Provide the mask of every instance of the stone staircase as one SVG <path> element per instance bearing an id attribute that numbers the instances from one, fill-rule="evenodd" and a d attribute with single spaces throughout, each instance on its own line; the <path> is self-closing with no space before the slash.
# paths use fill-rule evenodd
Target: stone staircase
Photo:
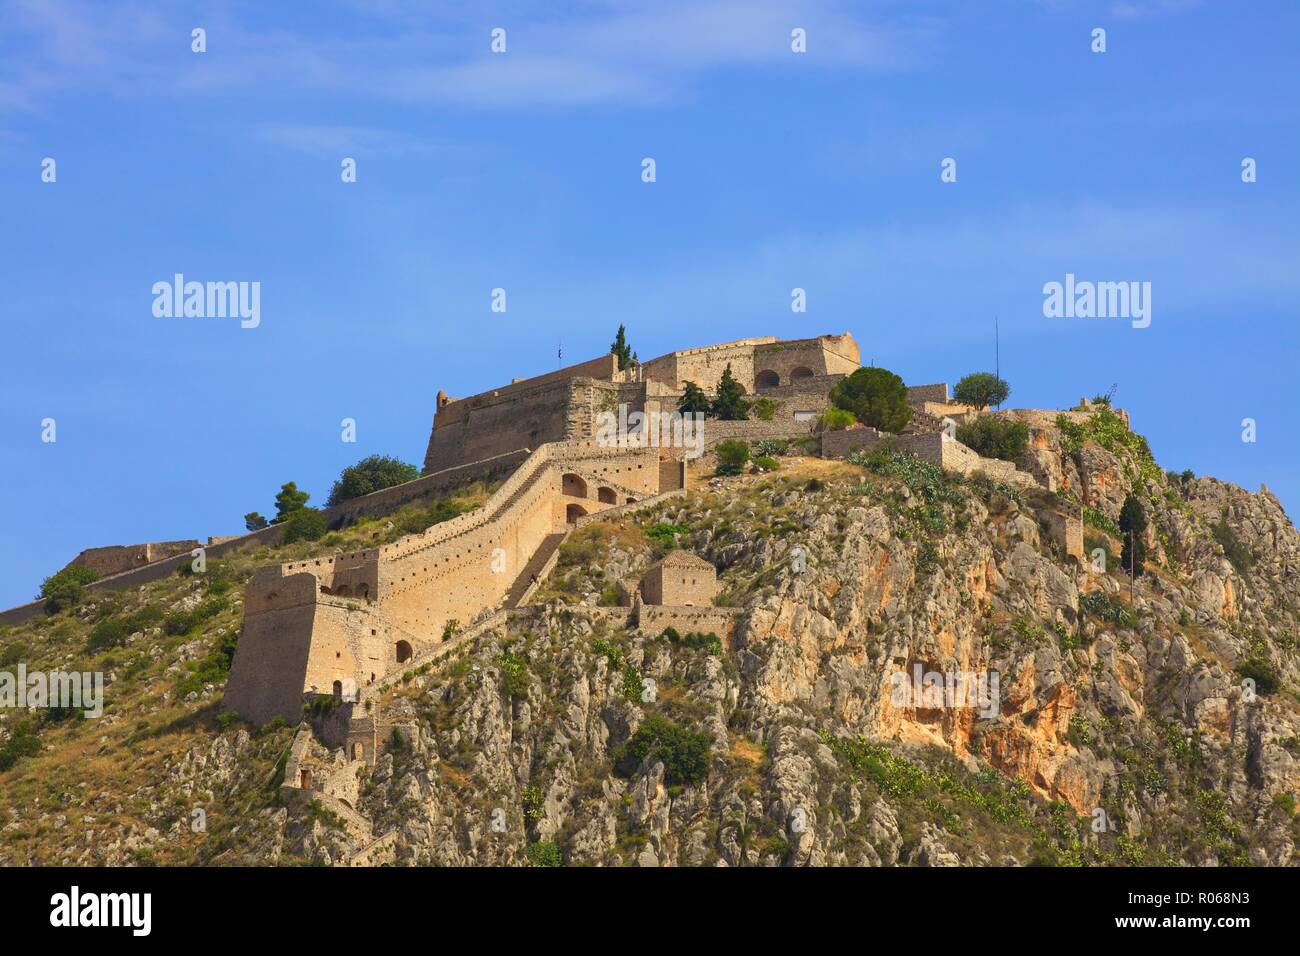
<path id="1" fill-rule="evenodd" d="M 533 589 L 534 577 L 540 582 L 550 568 L 546 567 L 570 533 L 566 531 L 553 533 L 544 538 L 507 593 L 503 601 L 503 606 L 507 608 L 517 607 Z"/>

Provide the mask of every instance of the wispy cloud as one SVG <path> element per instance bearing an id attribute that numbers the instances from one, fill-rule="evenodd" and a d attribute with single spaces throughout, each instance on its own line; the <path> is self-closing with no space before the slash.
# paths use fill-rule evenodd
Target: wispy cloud
<path id="1" fill-rule="evenodd" d="M 256 137 L 269 144 L 309 153 L 348 155 L 379 153 L 390 155 L 419 155 L 433 153 L 441 148 L 437 145 L 398 130 L 359 126 L 319 125 L 295 123 L 261 123 L 255 129 Z"/>
<path id="2" fill-rule="evenodd" d="M 176 3 L 95 5 L 80 0 L 19 0 L 0 17 L 8 41 L 0 70 L 0 107 L 32 109 L 43 96 L 65 89 L 92 86 L 123 96 L 176 93 L 331 92 L 388 100 L 491 108 L 606 103 L 653 106 L 687 96 L 710 71 L 762 66 L 812 70 L 899 70 L 920 63 L 932 53 L 938 22 L 885 6 L 764 0 L 672 0 L 652 6 L 592 0 L 555 10 L 543 5 L 528 12 L 509 4 L 495 10 L 393 0 L 367 5 L 341 0 L 288 27 L 255 26 L 239 17 L 249 8 L 223 8 L 202 22 L 209 34 L 209 52 L 200 57 L 187 53 L 194 14 Z M 806 30 L 808 53 L 797 57 L 790 50 L 791 30 Z M 490 30 L 506 29 L 507 51 L 498 55 L 490 51 Z"/>

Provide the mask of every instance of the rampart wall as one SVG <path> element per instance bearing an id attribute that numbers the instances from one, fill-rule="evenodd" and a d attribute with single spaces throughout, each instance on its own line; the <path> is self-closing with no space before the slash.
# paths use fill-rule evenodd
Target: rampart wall
<path id="1" fill-rule="evenodd" d="M 592 442 L 562 442 L 542 446 L 494 492 L 484 507 L 383 547 L 261 569 L 250 582 L 241 637 L 226 694 L 226 707 L 260 723 L 278 714 L 288 720 L 301 711 L 303 694 L 349 693 L 352 687 L 363 689 L 443 640 L 450 624 L 462 628 L 501 605 L 545 540 L 562 535 L 578 517 L 659 493 L 659 449 L 605 449 Z M 305 630 L 310 648 L 304 663 L 291 666 L 292 678 L 280 679 L 272 686 L 254 675 L 276 666 L 287 625 Z M 305 595 L 315 596 L 304 610 Z"/>
<path id="2" fill-rule="evenodd" d="M 65 567 L 79 566 L 91 569 L 102 577 L 108 576 L 146 565 L 164 558 L 182 553 L 188 553 L 201 545 L 195 538 L 175 541 L 158 542 L 121 546 L 110 546 L 85 549 Z"/>

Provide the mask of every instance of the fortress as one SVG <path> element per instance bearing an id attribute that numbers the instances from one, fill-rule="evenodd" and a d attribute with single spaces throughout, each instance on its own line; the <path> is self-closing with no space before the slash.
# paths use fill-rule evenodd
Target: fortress
<path id="1" fill-rule="evenodd" d="M 346 746 L 350 759 L 373 760 L 385 733 L 376 704 L 377 693 L 402 675 L 467 643 L 525 609 L 571 532 L 597 516 L 628 513 L 686 493 L 691 454 L 726 439 L 794 438 L 828 458 L 884 443 L 952 471 L 984 473 L 1007 484 L 1053 488 L 1053 475 L 1027 455 L 1024 467 L 984 458 L 952 438 L 947 425 L 978 413 L 951 401 L 944 383 L 909 387 L 912 420 L 898 436 L 863 427 L 822 433 L 817 426 L 834 384 L 860 367 L 858 347 L 850 333 L 794 340 L 763 337 L 683 350 L 621 368 L 612 354 L 457 400 L 439 391 L 421 477 L 324 510 L 330 527 L 341 527 L 363 515 L 386 515 L 409 503 L 440 497 L 474 480 L 501 481 L 481 508 L 381 547 L 261 568 L 246 585 L 242 627 L 222 706 L 259 725 L 277 717 L 296 725 L 311 702 L 332 696 L 340 705 L 331 712 L 325 738 Z M 717 578 L 706 561 L 679 553 L 651 569 L 640 583 L 617 582 L 622 607 L 602 609 L 654 634 L 669 626 L 729 637 L 737 609 L 712 607 Z M 611 443 L 596 424 L 613 412 L 672 413 L 689 382 L 713 394 L 726 367 L 748 395 L 764 398 L 771 417 L 707 421 L 698 448 L 655 443 L 633 433 Z M 131 588 L 174 572 L 196 541 L 90 549 L 76 560 L 107 574 L 92 588 Z M 207 541 L 208 558 L 245 546 L 278 544 L 284 527 L 275 525 L 244 535 Z M 1047 529 L 1067 554 L 1083 557 L 1079 515 L 1061 515 Z M 0 613 L 0 623 L 15 623 L 41 612 L 39 601 Z"/>
<path id="2" fill-rule="evenodd" d="M 264 568 L 248 582 L 243 626 L 223 705 L 259 724 L 278 716 L 293 724 L 302 717 L 304 701 L 331 694 L 351 704 L 367 699 L 394 677 L 457 644 L 507 610 L 521 605 L 551 565 L 565 536 L 585 518 L 608 510 L 644 507 L 686 490 L 685 448 L 606 445 L 595 440 L 597 416 L 620 408 L 643 413 L 674 412 L 688 381 L 712 393 L 727 366 L 745 391 L 777 399 L 772 421 L 709 422 L 707 444 L 738 435 L 810 434 L 832 384 L 859 367 L 859 349 L 848 333 L 801 340 L 751 339 L 680 351 L 620 370 L 613 354 L 458 400 L 439 392 L 421 482 L 452 470 L 466 480 L 504 459 L 521 462 L 482 508 L 381 548 Z M 674 589 L 656 586 L 656 610 L 646 614 L 661 627 L 673 622 L 661 595 Z M 692 622 L 714 610 L 683 601 Z"/>

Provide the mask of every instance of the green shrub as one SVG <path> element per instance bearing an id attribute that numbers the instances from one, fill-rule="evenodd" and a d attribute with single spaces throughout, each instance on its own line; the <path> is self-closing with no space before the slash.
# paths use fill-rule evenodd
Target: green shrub
<path id="1" fill-rule="evenodd" d="M 222 597 L 211 597 L 202 601 L 193 608 L 185 611 L 177 611 L 167 615 L 163 622 L 163 631 L 170 635 L 180 635 L 189 633 L 205 621 L 222 613 L 228 606 L 228 602 Z"/>
<path id="2" fill-rule="evenodd" d="M 857 423 L 857 419 L 853 412 L 844 409 L 832 407 L 823 411 L 818 420 L 823 431 L 835 431 L 847 429 Z"/>
<path id="3" fill-rule="evenodd" d="M 97 580 L 99 575 L 91 569 L 74 564 L 44 579 L 38 597 L 44 601 L 45 610 L 52 614 L 78 604 L 83 600 L 85 586 Z"/>
<path id="4" fill-rule="evenodd" d="M 1238 573 L 1244 575 L 1254 563 L 1254 558 L 1250 551 L 1227 522 L 1226 518 L 1210 526 L 1212 535 L 1222 548 L 1226 557 Z"/>
<path id="5" fill-rule="evenodd" d="M 1079 599 L 1079 607 L 1081 611 L 1101 620 L 1109 622 L 1123 628 L 1134 628 L 1137 624 L 1136 612 L 1121 602 L 1099 591 L 1083 594 Z"/>
<path id="6" fill-rule="evenodd" d="M 537 867 L 563 867 L 562 855 L 557 845 L 552 841 L 539 841 L 528 845 L 525 852 L 530 863 Z"/>
<path id="7" fill-rule="evenodd" d="M 776 457 L 785 455 L 789 452 L 790 444 L 789 439 L 762 439 L 755 442 L 752 448 L 752 453 L 757 456 L 767 456 Z"/>
<path id="8" fill-rule="evenodd" d="M 773 421 L 777 404 L 767 397 L 762 397 L 754 401 L 750 409 L 756 419 L 767 421 Z"/>
<path id="9" fill-rule="evenodd" d="M 31 718 L 18 721 L 13 727 L 8 738 L 0 747 L 0 773 L 8 770 L 22 757 L 33 756 L 40 752 L 41 746 L 40 741 L 35 732 L 36 724 Z"/>
<path id="10" fill-rule="evenodd" d="M 1121 536 L 1121 532 L 1118 526 L 1097 507 L 1084 505 L 1082 509 L 1082 519 L 1083 523 L 1108 533 L 1117 538 Z"/>
<path id="11" fill-rule="evenodd" d="M 666 785 L 693 785 L 702 781 L 708 773 L 711 736 L 704 732 L 694 732 L 657 715 L 650 715 L 645 718 L 635 735 L 615 752 L 615 769 L 621 776 L 630 776 L 645 762 L 663 762 L 665 770 L 664 781 Z"/>
<path id="12" fill-rule="evenodd" d="M 90 632 L 87 647 L 90 652 L 97 652 L 108 648 L 123 646 L 130 634 L 142 631 L 159 623 L 165 617 L 161 607 L 150 604 L 130 615 L 107 617 L 97 622 Z"/>
<path id="13" fill-rule="evenodd" d="M 510 699 L 526 697 L 530 682 L 528 668 L 525 660 L 509 652 L 502 652 L 498 657 L 496 662 L 501 675 L 501 683 L 502 689 Z"/>
<path id="14" fill-rule="evenodd" d="M 323 513 L 317 509 L 304 506 L 291 512 L 284 522 L 284 528 L 282 544 L 286 545 L 300 540 L 314 541 L 324 536 L 327 530 L 326 522 Z"/>
<path id="15" fill-rule="evenodd" d="M 329 507 L 390 487 L 411 481 L 419 477 L 419 470 L 416 466 L 388 456 L 372 455 L 343 470 L 339 478 L 332 486 L 327 502 Z"/>
<path id="16" fill-rule="evenodd" d="M 685 535 L 687 531 L 686 527 L 664 522 L 658 522 L 646 530 L 646 536 L 666 548 L 671 548 L 675 547 L 676 536 Z"/>
<path id="17" fill-rule="evenodd" d="M 406 515 L 396 522 L 398 529 L 407 534 L 420 533 L 435 525 L 452 519 L 473 510 L 473 506 L 467 502 L 456 499 L 440 499 L 433 502 L 430 507 Z"/>
<path id="18" fill-rule="evenodd" d="M 776 458 L 769 456 L 759 456 L 753 460 L 753 466 L 756 470 L 763 471 L 776 471 L 781 467 L 779 462 Z"/>
<path id="19" fill-rule="evenodd" d="M 882 368 L 869 367 L 858 369 L 835 384 L 830 393 L 832 405 L 853 413 L 856 419 L 866 425 L 888 432 L 900 432 L 911 419 L 912 411 L 907 402 L 907 388 L 900 377 Z"/>
<path id="20" fill-rule="evenodd" d="M 0 668 L 5 668 L 16 664 L 20 661 L 26 660 L 30 655 L 30 646 L 22 641 L 13 641 L 13 642 L 0 647 Z"/>
<path id="21" fill-rule="evenodd" d="M 728 439 L 717 444 L 715 450 L 719 463 L 717 470 L 717 474 L 728 475 L 739 474 L 750 457 L 750 450 L 748 445 L 745 441 L 736 439 Z"/>
<path id="22" fill-rule="evenodd" d="M 256 531 L 268 527 L 268 520 L 258 512 L 254 511 L 246 514 L 244 518 L 246 530 L 250 532 Z"/>
<path id="23" fill-rule="evenodd" d="M 670 627 L 665 629 L 661 636 L 667 639 L 674 645 L 695 649 L 704 649 L 715 654 L 720 654 L 723 649 L 722 641 L 715 632 L 706 633 L 690 632 L 683 636 L 674 629 Z"/>
<path id="24" fill-rule="evenodd" d="M 1019 462 L 1028 446 L 1029 430 L 1024 422 L 1000 416 L 984 415 L 960 426 L 956 432 L 956 439 L 982 456 L 1013 462 Z"/>

